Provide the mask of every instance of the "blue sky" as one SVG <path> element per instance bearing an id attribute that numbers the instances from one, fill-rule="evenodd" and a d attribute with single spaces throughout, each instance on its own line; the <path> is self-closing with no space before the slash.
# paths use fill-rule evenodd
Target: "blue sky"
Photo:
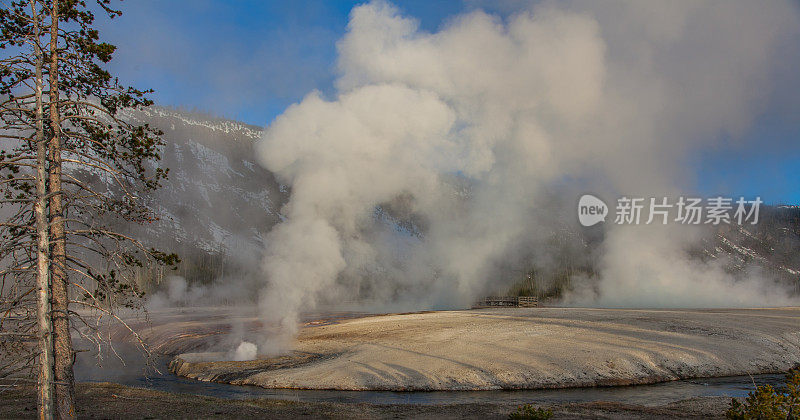
<path id="1" fill-rule="evenodd" d="M 98 24 L 104 39 L 119 47 L 110 68 L 123 82 L 141 88 L 156 89 L 153 97 L 158 104 L 194 109 L 264 127 L 287 107 L 315 89 L 331 95 L 335 78 L 336 41 L 345 33 L 349 11 L 361 1 L 316 0 L 268 1 L 248 0 L 129 0 L 122 3 L 123 15 L 112 22 L 100 17 Z M 786 106 L 782 108 L 781 101 L 759 119 L 743 138 L 726 141 L 727 147 L 704 152 L 689 162 L 694 175 L 688 189 L 704 195 L 759 195 L 770 203 L 800 203 L 800 121 L 795 92 L 786 92 Z M 452 16 L 476 7 L 498 14 L 508 13 L 518 1 L 407 0 L 396 2 L 403 14 L 417 17 L 423 30 L 434 31 Z"/>
<path id="2" fill-rule="evenodd" d="M 99 19 L 102 32 L 108 41 L 119 47 L 110 67 L 114 74 L 127 83 L 155 89 L 154 99 L 161 104 L 194 108 L 260 126 L 266 125 L 284 109 L 314 89 L 330 94 L 335 76 L 336 41 L 344 34 L 350 10 L 363 1 L 296 0 L 288 1 L 137 0 L 123 2 L 123 15 L 111 22 L 107 19 Z M 468 8 L 460 1 L 411 0 L 398 4 L 404 13 L 417 17 L 423 29 L 434 31 L 447 17 Z"/>

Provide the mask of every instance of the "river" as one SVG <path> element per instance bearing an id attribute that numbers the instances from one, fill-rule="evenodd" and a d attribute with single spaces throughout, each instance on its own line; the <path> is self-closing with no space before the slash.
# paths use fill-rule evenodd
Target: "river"
<path id="1" fill-rule="evenodd" d="M 97 366 L 97 360 L 88 352 L 78 352 L 75 369 L 76 380 L 80 382 L 112 382 L 124 385 L 174 393 L 182 393 L 232 399 L 244 399 L 265 398 L 305 402 L 329 402 L 385 404 L 421 404 L 506 403 L 512 404 L 605 401 L 644 405 L 658 405 L 699 396 L 716 396 L 743 397 L 757 385 L 770 384 L 774 386 L 783 383 L 784 375 L 778 374 L 684 380 L 648 385 L 540 390 L 454 391 L 420 392 L 364 391 L 269 389 L 252 386 L 242 386 L 204 382 L 178 377 L 167 370 L 169 356 L 154 356 L 148 364 L 142 353 L 129 346 L 115 345 L 116 350 L 125 360 L 125 364 L 113 356 L 102 361 L 101 366 Z"/>

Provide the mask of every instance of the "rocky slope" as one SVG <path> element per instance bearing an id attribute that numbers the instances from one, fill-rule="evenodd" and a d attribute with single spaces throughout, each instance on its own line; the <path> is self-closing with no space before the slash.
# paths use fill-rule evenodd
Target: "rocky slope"
<path id="1" fill-rule="evenodd" d="M 273 174 L 259 165 L 253 151 L 253 144 L 260 136 L 263 129 L 233 121 L 180 110 L 152 107 L 143 111 L 127 112 L 128 119 L 158 127 L 163 131 L 166 144 L 161 165 L 170 169 L 170 175 L 163 188 L 147 199 L 161 217 L 157 224 L 134 228 L 134 233 L 150 244 L 180 253 L 185 262 L 180 273 L 190 282 L 209 282 L 231 271 L 256 271 L 266 234 L 281 218 L 280 209 L 289 197 L 288 188 L 280 184 Z M 742 226 L 731 225 L 719 227 L 694 249 L 688 251 L 695 259 L 724 259 L 731 273 L 744 276 L 756 269 L 780 282 L 800 285 L 800 207 L 763 207 L 759 224 Z M 561 289 L 568 286 L 568 277 L 577 273 L 590 275 L 594 272 L 603 236 L 602 229 L 583 232 L 568 223 L 553 227 L 552 239 L 542 248 L 547 260 L 559 262 L 559 268 L 546 270 L 531 266 L 539 293 L 559 294 Z M 425 235 L 425 221 L 395 210 L 391 202 L 375 210 L 375 216 L 379 223 L 394 224 L 397 229 L 421 237 Z M 469 184 L 463 180 L 451 180 L 455 194 L 469 196 Z M 527 285 L 523 284 L 515 290 L 523 290 Z M 509 275 L 519 276 L 518 270 Z"/>

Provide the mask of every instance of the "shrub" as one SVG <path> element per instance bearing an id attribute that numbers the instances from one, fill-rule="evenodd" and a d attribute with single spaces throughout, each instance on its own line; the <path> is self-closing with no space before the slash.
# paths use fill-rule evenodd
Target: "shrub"
<path id="1" fill-rule="evenodd" d="M 516 411 L 511 413 L 509 416 L 509 420 L 543 420 L 550 419 L 553 415 L 552 411 L 548 409 L 540 408 L 532 404 L 527 404 L 518 406 Z"/>
<path id="2" fill-rule="evenodd" d="M 732 399 L 730 407 L 726 413 L 726 418 L 739 420 L 760 419 L 766 420 L 777 419 L 800 419 L 800 367 L 796 367 L 787 373 L 785 386 L 776 389 L 769 385 L 757 387 L 755 391 L 750 392 L 743 403 L 736 399 Z"/>

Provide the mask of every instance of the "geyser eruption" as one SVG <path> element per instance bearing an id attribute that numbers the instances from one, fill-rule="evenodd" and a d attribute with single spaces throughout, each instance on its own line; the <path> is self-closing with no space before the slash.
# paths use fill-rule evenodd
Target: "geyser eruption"
<path id="1" fill-rule="evenodd" d="M 299 322 L 299 312 L 339 299 L 417 308 L 464 306 L 481 294 L 503 286 L 497 269 L 532 257 L 525 250 L 542 246 L 554 220 L 571 223 L 576 218 L 572 191 L 647 197 L 677 195 L 685 181 L 685 158 L 718 142 L 721 135 L 740 136 L 768 103 L 778 48 L 800 28 L 797 10 L 791 3 L 718 2 L 612 3 L 578 2 L 539 5 L 504 19 L 479 11 L 453 18 L 437 32 L 427 33 L 389 4 L 379 1 L 353 8 L 345 37 L 338 44 L 340 75 L 332 99 L 314 91 L 273 121 L 256 148 L 262 164 L 292 189 L 290 201 L 282 211 L 286 219 L 269 234 L 263 265 L 266 283 L 260 297 L 261 317 L 269 334 L 257 347 L 262 355 L 287 351 Z M 599 294 L 572 297 L 576 302 L 626 306 L 774 305 L 786 302 L 752 284 L 735 286 L 721 269 L 700 263 L 682 264 L 681 250 L 693 237 L 677 227 L 609 226 L 601 257 Z M 236 356 L 256 353 L 248 344 Z"/>

